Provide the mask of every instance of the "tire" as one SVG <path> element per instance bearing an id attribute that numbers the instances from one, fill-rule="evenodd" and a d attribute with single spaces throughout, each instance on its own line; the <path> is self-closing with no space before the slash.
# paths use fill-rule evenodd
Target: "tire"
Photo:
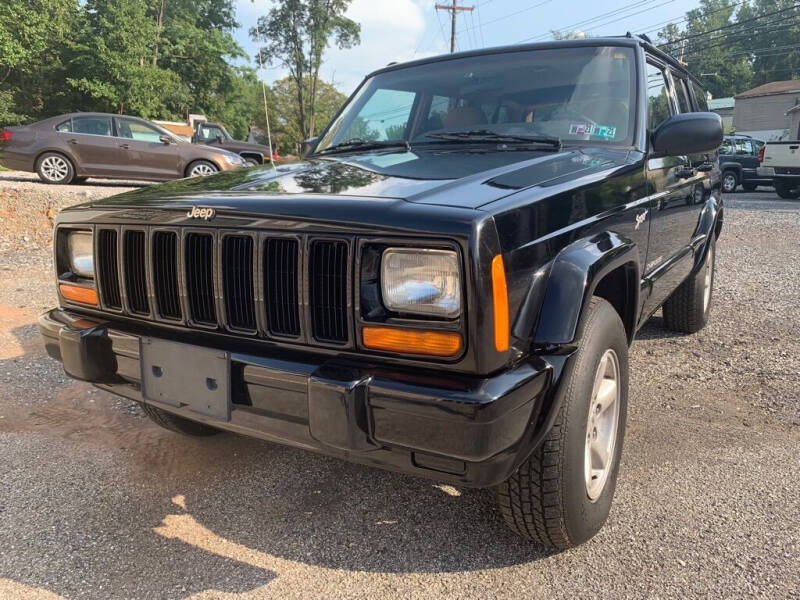
<path id="1" fill-rule="evenodd" d="M 72 182 L 75 177 L 75 170 L 70 160 L 62 154 L 55 152 L 46 152 L 37 159 L 35 168 L 40 179 L 44 182 L 50 184 L 68 184 Z"/>
<path id="2" fill-rule="evenodd" d="M 616 310 L 604 299 L 593 296 L 584 314 L 578 333 L 578 349 L 560 384 L 559 393 L 561 402 L 555 423 L 543 442 L 509 479 L 497 487 L 497 500 L 499 509 L 506 523 L 512 531 L 539 544 L 561 550 L 576 546 L 590 539 L 601 529 L 609 514 L 615 489 L 623 443 L 627 409 L 628 379 L 628 343 L 624 327 Z M 597 439 L 606 440 L 607 468 L 602 475 L 587 476 L 587 456 Z M 605 405 L 608 409 L 597 412 L 596 383 L 606 385 L 610 371 L 614 373 L 616 383 L 615 400 Z M 613 431 L 599 425 L 604 416 L 616 421 Z"/>
<path id="3" fill-rule="evenodd" d="M 743 190 L 744 190 L 748 192 L 752 192 L 756 190 L 757 186 L 757 184 L 749 183 L 744 183 L 742 184 Z"/>
<path id="4" fill-rule="evenodd" d="M 682 333 L 695 333 L 706 326 L 712 305 L 713 289 L 716 251 L 715 247 L 715 239 L 712 238 L 704 263 L 697 273 L 685 280 L 672 294 L 663 305 L 663 318 L 665 328 Z"/>
<path id="5" fill-rule="evenodd" d="M 777 195 L 783 199 L 796 199 L 800 197 L 800 190 L 797 186 L 787 182 L 778 180 L 773 182 Z"/>
<path id="6" fill-rule="evenodd" d="M 246 166 L 250 167 L 253 166 L 257 166 L 261 164 L 256 160 L 252 158 L 245 158 L 245 160 Z"/>
<path id="7" fill-rule="evenodd" d="M 210 426 L 183 418 L 153 406 L 139 402 L 144 413 L 154 422 L 160 426 L 171 431 L 193 436 L 202 437 L 218 434 L 220 430 Z"/>
<path id="8" fill-rule="evenodd" d="M 722 191 L 725 193 L 734 193 L 739 184 L 739 178 L 736 172 L 728 170 L 724 172 L 722 176 Z"/>
<path id="9" fill-rule="evenodd" d="M 189 177 L 205 176 L 213 174 L 219 171 L 218 167 L 213 162 L 202 160 L 198 160 L 191 163 L 186 170 L 186 176 Z"/>

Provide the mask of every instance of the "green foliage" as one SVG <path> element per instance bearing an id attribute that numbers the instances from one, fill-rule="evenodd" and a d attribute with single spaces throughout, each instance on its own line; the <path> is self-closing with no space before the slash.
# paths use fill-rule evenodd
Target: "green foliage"
<path id="1" fill-rule="evenodd" d="M 800 37 L 800 8 L 791 0 L 754 0 L 742 2 L 734 0 L 701 0 L 699 8 L 687 12 L 683 30 L 672 23 L 659 33 L 659 43 L 670 53 L 686 62 L 690 71 L 699 77 L 706 89 L 715 97 L 733 96 L 753 87 L 772 81 L 796 78 L 800 73 L 800 49 L 797 44 Z M 783 9 L 787 11 L 775 15 L 769 14 Z"/>
<path id="2" fill-rule="evenodd" d="M 267 15 L 259 18 L 256 26 L 250 30 L 250 37 L 265 44 L 259 51 L 259 60 L 266 64 L 279 64 L 288 69 L 290 79 L 294 84 L 294 92 L 297 98 L 298 124 L 303 138 L 313 137 L 318 119 L 316 103 L 318 98 L 319 72 L 324 53 L 331 40 L 340 48 L 348 48 L 360 43 L 360 25 L 343 16 L 352 0 L 283 0 L 271 9 Z"/>
<path id="3" fill-rule="evenodd" d="M 288 77 L 277 81 L 267 90 L 270 115 L 270 122 L 273 140 L 273 146 L 277 147 L 284 154 L 297 154 L 301 143 L 307 137 L 303 132 L 303 127 L 300 121 L 299 115 L 296 84 L 292 78 Z M 320 81 L 317 85 L 314 103 L 318 122 L 324 125 L 328 123 L 348 98 L 336 89 L 333 85 Z M 256 120 L 256 125 L 263 130 L 267 130 L 263 109 L 263 99 L 260 89 L 258 93 L 259 111 Z"/>

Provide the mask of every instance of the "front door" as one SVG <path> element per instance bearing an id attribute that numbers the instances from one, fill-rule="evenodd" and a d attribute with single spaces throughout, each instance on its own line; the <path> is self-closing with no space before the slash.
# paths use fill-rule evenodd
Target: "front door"
<path id="1" fill-rule="evenodd" d="M 644 304 L 643 317 L 647 317 L 661 305 L 668 295 L 689 273 L 693 264 L 693 256 L 690 241 L 696 225 L 695 188 L 701 177 L 693 166 L 688 156 L 651 157 L 647 162 L 648 186 L 652 194 L 650 235 L 644 277 L 648 283 L 649 293 Z M 667 73 L 661 64 L 647 63 L 648 129 L 651 134 L 667 119 L 678 112 L 678 106 Z"/>
<path id="2" fill-rule="evenodd" d="M 115 117 L 119 145 L 125 156 L 124 170 L 137 178 L 166 179 L 181 177 L 181 158 L 175 144 L 162 141 L 162 132 L 146 123 L 138 120 L 121 117 Z"/>

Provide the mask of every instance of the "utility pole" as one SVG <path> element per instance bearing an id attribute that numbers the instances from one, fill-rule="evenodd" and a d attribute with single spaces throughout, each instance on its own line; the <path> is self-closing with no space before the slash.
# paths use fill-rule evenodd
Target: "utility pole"
<path id="1" fill-rule="evenodd" d="M 450 50 L 451 53 L 455 52 L 456 26 L 457 13 L 460 11 L 468 11 L 470 12 L 474 10 L 474 6 L 457 6 L 457 0 L 452 0 L 452 5 L 438 4 L 435 5 L 436 10 L 445 10 L 451 12 L 451 27 Z"/>

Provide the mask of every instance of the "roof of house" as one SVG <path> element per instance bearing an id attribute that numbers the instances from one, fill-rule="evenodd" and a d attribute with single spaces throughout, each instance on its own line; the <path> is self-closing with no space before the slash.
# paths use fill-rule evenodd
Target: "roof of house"
<path id="1" fill-rule="evenodd" d="M 795 80 L 779 81 L 771 82 L 746 91 L 735 96 L 736 99 L 762 96 L 775 95 L 789 93 L 800 93 L 800 79 Z"/>
<path id="2" fill-rule="evenodd" d="M 721 98 L 713 99 L 708 101 L 708 106 L 711 111 L 723 109 L 734 109 L 735 101 L 733 97 L 727 97 L 725 98 Z"/>

